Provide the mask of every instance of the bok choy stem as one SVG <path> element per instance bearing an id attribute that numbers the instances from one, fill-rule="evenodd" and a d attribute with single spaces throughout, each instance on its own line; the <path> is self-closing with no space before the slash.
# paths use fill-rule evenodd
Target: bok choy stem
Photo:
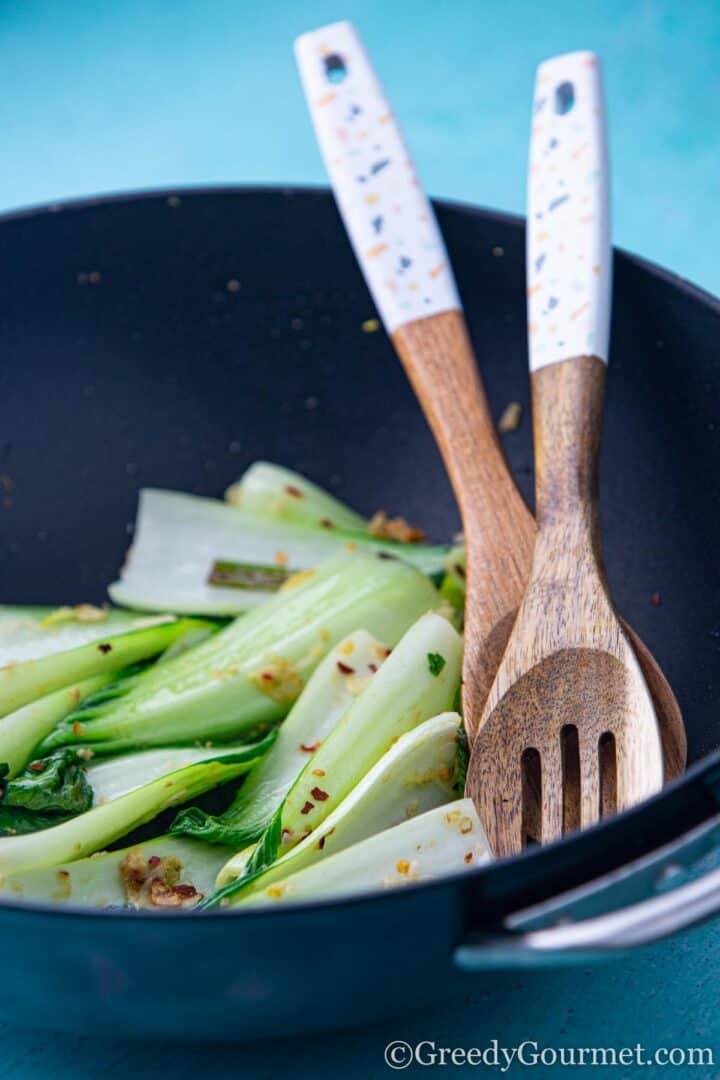
<path id="1" fill-rule="evenodd" d="M 296 778 L 307 765 L 344 713 L 364 689 L 385 661 L 390 650 L 366 631 L 360 630 L 351 634 L 332 650 L 319 665 L 279 729 L 277 741 L 269 753 L 253 770 L 244 783 L 231 806 L 222 815 L 212 816 L 195 807 L 183 810 L 171 827 L 172 835 L 183 834 L 238 848 L 256 840 L 268 826 Z"/>
<path id="2" fill-rule="evenodd" d="M 123 698 L 68 716 L 41 745 L 43 753 L 63 745 L 91 745 L 96 753 L 115 753 L 136 748 L 210 740 L 227 741 L 283 718 L 299 695 L 308 678 L 334 644 L 360 624 L 392 646 L 423 611 L 438 605 L 439 595 L 424 575 L 405 563 L 359 553 L 339 555 L 309 573 L 299 584 L 292 580 L 266 603 L 190 651 L 143 674 Z"/>

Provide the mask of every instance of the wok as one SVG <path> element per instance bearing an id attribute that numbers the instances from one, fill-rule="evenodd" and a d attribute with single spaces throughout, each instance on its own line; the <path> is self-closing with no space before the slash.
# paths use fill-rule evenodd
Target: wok
<path id="1" fill-rule="evenodd" d="M 459 877 L 355 900 L 239 914 L 227 911 L 178 917 L 33 906 L 15 901 L 0 904 L 0 1006 L 5 1019 L 71 1030 L 189 1038 L 240 1039 L 342 1027 L 388 1016 L 484 982 L 489 992 L 510 992 L 494 971 L 607 958 L 706 919 L 720 910 L 720 873 L 692 870 L 720 841 L 720 588 L 717 553 L 720 548 L 719 303 L 683 281 L 624 253 L 616 254 L 614 318 L 602 466 L 604 544 L 612 589 L 620 607 L 660 661 L 680 699 L 688 728 L 689 772 L 652 800 L 582 834 Z M 381 505 L 419 522 L 437 539 L 451 536 L 459 523 L 442 461 L 385 335 L 362 330 L 373 309 L 329 193 L 321 190 L 237 189 L 140 194 L 50 206 L 0 219 L 0 598 L 7 603 L 102 601 L 123 555 L 140 485 L 155 485 L 217 495 L 256 457 L 299 468 L 367 513 Z M 528 406 L 524 300 L 524 238 L 522 221 L 469 207 L 437 205 L 494 410 L 515 399 Z M 530 423 L 505 439 L 509 460 L 527 496 L 531 491 Z"/>

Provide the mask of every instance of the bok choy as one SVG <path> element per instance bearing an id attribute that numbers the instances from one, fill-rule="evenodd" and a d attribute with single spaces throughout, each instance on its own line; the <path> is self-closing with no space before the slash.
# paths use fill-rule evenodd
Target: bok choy
<path id="1" fill-rule="evenodd" d="M 223 857 L 222 849 L 199 841 L 169 836 L 160 837 L 121 849 L 98 853 L 75 861 L 18 872 L 8 876 L 0 886 L 0 892 L 12 898 L 105 908 L 131 908 L 160 911 L 181 909 L 195 906 L 202 898 L 212 892 L 214 880 Z"/>
<path id="2" fill-rule="evenodd" d="M 471 799 L 461 799 L 434 809 L 372 836 L 321 861 L 300 869 L 256 892 L 241 893 L 224 901 L 242 908 L 266 904 L 282 904 L 312 899 L 366 894 L 374 890 L 386 890 L 467 870 L 488 861 L 490 854 L 486 836 Z"/>
<path id="3" fill-rule="evenodd" d="M 53 866 L 89 855 L 149 821 L 162 811 L 185 802 L 206 791 L 242 775 L 268 750 L 275 736 L 271 735 L 259 743 L 227 747 L 222 749 L 185 750 L 181 759 L 175 750 L 166 755 L 167 772 L 159 771 L 160 760 L 154 754 L 143 761 L 143 755 L 135 755 L 130 767 L 119 758 L 107 763 L 108 771 L 98 778 L 99 764 L 87 769 L 88 784 L 106 790 L 108 797 L 90 809 L 61 823 L 27 835 L 6 836 L 0 840 L 0 876 L 39 867 Z"/>
<path id="4" fill-rule="evenodd" d="M 353 633 L 331 651 L 319 665 L 280 728 L 276 742 L 267 756 L 253 769 L 230 807 L 221 815 L 211 816 L 195 806 L 181 812 L 171 828 L 172 835 L 183 834 L 238 848 L 258 838 L 270 823 L 292 784 L 355 698 L 361 693 L 391 650 L 363 629 Z"/>
<path id="5" fill-rule="evenodd" d="M 227 490 L 225 497 L 230 504 L 254 515 L 315 526 L 360 532 L 366 531 L 367 523 L 364 518 L 331 495 L 296 472 L 278 465 L 265 462 L 255 462 L 238 481 Z"/>
<path id="6" fill-rule="evenodd" d="M 344 714 L 298 777 L 259 842 L 246 867 L 247 876 L 256 877 L 279 857 L 315 831 L 350 793 L 356 785 L 403 734 L 452 705 L 459 685 L 461 658 L 461 638 L 445 618 L 428 613 L 407 632 L 379 672 Z M 445 662 L 440 670 L 434 670 L 428 659 L 432 655 L 441 656 Z"/>
<path id="7" fill-rule="evenodd" d="M 392 647 L 419 615 L 438 604 L 439 595 L 425 576 L 404 562 L 358 552 L 339 555 L 287 585 L 268 602 L 189 651 L 141 675 L 116 699 L 87 704 L 60 723 L 38 748 L 41 754 L 65 745 L 91 746 L 96 753 L 111 753 L 144 747 L 211 740 L 226 742 L 280 720 L 287 713 L 313 671 L 332 646 L 360 625 Z"/>
<path id="8" fill-rule="evenodd" d="M 134 619 L 134 625 L 116 634 L 97 636 L 62 651 L 56 649 L 35 651 L 39 644 L 35 638 L 32 646 L 7 647 L 11 657 L 0 669 L 0 718 L 45 695 L 79 681 L 118 670 L 138 662 L 157 656 L 184 635 L 197 629 L 201 624 L 196 620 L 164 616 L 154 620 Z M 212 624 L 205 624 L 209 631 Z"/>
<path id="9" fill-rule="evenodd" d="M 146 610 L 169 610 L 193 614 L 233 615 L 267 602 L 275 578 L 280 585 L 286 572 L 312 568 L 345 548 L 396 555 L 427 575 L 442 575 L 446 548 L 375 539 L 366 532 L 311 525 L 304 521 L 273 518 L 228 505 L 216 500 L 166 491 L 147 489 L 141 492 L 135 537 L 119 581 L 110 587 L 110 595 L 116 603 Z M 209 582 L 213 568 L 217 564 L 239 567 L 235 588 Z"/>
<path id="10" fill-rule="evenodd" d="M 456 713 L 446 713 L 428 720 L 401 736 L 359 782 L 322 824 L 296 846 L 254 877 L 246 873 L 251 852 L 246 849 L 228 861 L 218 875 L 217 884 L 221 891 L 213 899 L 213 905 L 226 896 L 243 890 L 253 892 L 390 827 L 453 799 L 453 794 L 464 789 L 464 772 L 462 766 L 462 721 Z M 237 880 L 237 888 L 223 888 Z"/>

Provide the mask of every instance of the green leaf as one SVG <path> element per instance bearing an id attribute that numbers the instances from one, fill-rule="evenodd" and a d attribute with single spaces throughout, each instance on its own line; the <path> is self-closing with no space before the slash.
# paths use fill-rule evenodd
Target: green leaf
<path id="1" fill-rule="evenodd" d="M 434 677 L 438 676 L 445 666 L 446 662 L 445 658 L 440 653 L 428 653 L 427 655 L 428 667 L 430 672 Z"/>
<path id="2" fill-rule="evenodd" d="M 53 814 L 16 807 L 6 807 L 0 804 L 0 837 L 8 837 L 21 836 L 40 831 L 61 823 L 75 815 L 65 814 Z"/>
<path id="3" fill-rule="evenodd" d="M 93 791 L 87 780 L 83 763 L 74 749 L 62 749 L 49 756 L 32 762 L 22 774 L 9 782 L 6 786 L 2 802 L 4 807 L 15 807 L 44 812 L 78 814 L 90 809 L 93 801 Z"/>
<path id="4" fill-rule="evenodd" d="M 55 824 L 56 819 L 47 814 L 49 827 L 29 835 L 5 836 L 0 843 L 0 875 L 4 876 L 40 867 L 55 866 L 82 858 L 102 849 L 169 808 L 174 807 L 246 773 L 267 750 L 272 740 L 271 736 L 261 743 L 229 747 L 215 751 L 212 757 L 191 763 L 159 776 L 152 769 L 153 779 L 104 801 L 87 811 Z M 111 762 L 89 768 L 90 781 L 92 785 L 92 770 L 109 767 Z"/>

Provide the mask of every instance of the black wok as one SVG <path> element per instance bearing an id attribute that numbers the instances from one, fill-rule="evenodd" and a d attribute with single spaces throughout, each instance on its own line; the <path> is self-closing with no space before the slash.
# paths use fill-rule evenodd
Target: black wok
<path id="1" fill-rule="evenodd" d="M 692 865 L 717 842 L 720 782 L 720 574 L 720 361 L 720 304 L 694 287 L 630 256 L 618 254 L 602 477 L 604 547 L 617 604 L 653 651 L 678 694 L 687 722 L 691 770 L 651 802 L 576 837 L 456 879 L 358 900 L 239 915 L 228 911 L 180 918 L 31 907 L 17 902 L 0 905 L 1 1007 L 5 1018 L 85 1031 L 91 1013 L 94 1031 L 237 1039 L 349 1025 L 409 1008 L 492 977 L 467 972 L 566 962 L 619 952 L 713 915 L 720 906 L 720 883 L 712 873 L 668 891 L 668 865 Z M 296 466 L 368 513 L 380 503 L 423 523 L 439 539 L 454 533 L 458 520 L 442 463 L 385 335 L 362 332 L 372 306 L 328 192 L 231 189 L 132 196 L 56 206 L 2 218 L 0 233 L 0 596 L 5 603 L 100 601 L 124 554 L 139 486 L 152 484 L 216 495 L 255 458 Z M 528 398 L 525 345 L 523 225 L 516 219 L 441 203 L 438 209 L 494 409 Z M 528 497 L 532 486 L 528 420 L 506 443 L 511 463 Z"/>

